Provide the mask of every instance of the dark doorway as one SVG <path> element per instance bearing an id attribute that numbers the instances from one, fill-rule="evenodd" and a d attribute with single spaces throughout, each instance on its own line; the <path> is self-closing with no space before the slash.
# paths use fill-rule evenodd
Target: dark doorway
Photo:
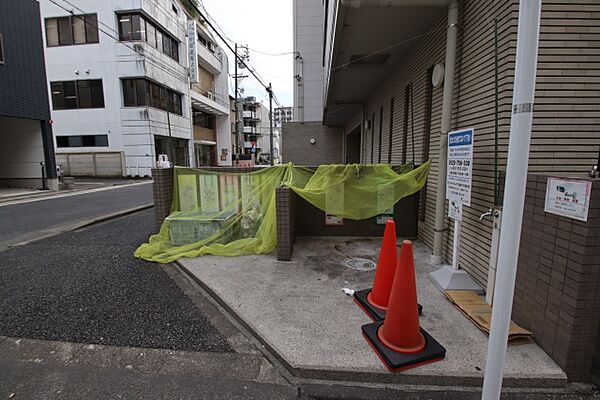
<path id="1" fill-rule="evenodd" d="M 361 125 L 360 125 L 347 134 L 346 139 L 346 155 L 345 159 L 347 164 L 356 163 L 360 163 L 361 136 Z"/>

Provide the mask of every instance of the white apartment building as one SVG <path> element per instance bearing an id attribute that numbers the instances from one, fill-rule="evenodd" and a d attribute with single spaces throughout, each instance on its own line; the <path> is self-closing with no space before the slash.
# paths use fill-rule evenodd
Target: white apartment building
<path id="1" fill-rule="evenodd" d="M 293 107 L 289 106 L 288 107 L 284 106 L 285 107 L 280 107 L 274 108 L 273 113 L 273 123 L 275 128 L 281 128 L 284 122 L 293 122 Z"/>
<path id="2" fill-rule="evenodd" d="M 242 132 L 244 137 L 243 144 L 242 155 L 253 157 L 258 163 L 262 159 L 268 161 L 271 153 L 270 146 L 270 122 L 269 109 L 264 106 L 261 102 L 257 101 L 255 97 L 247 97 L 239 100 L 242 110 Z M 275 160 L 279 158 L 280 140 L 280 136 L 278 131 L 274 129 L 273 140 L 274 156 Z"/>
<path id="3" fill-rule="evenodd" d="M 47 71 L 57 162 L 69 175 L 106 176 L 149 176 L 159 154 L 167 154 L 174 164 L 186 166 L 206 162 L 205 154 L 213 154 L 208 162 L 221 165 L 231 164 L 230 144 L 224 145 L 226 151 L 217 159 L 218 135 L 199 132 L 196 127 L 204 118 L 199 113 L 215 115 L 210 131 L 216 132 L 221 125 L 226 132 L 224 141 L 229 138 L 228 108 L 216 101 L 219 92 L 227 94 L 227 60 L 218 48 L 209 49 L 201 44 L 203 36 L 199 28 L 190 47 L 187 40 L 189 16 L 179 2 L 168 0 L 80 0 L 75 4 L 67 0 L 57 0 L 58 5 L 48 0 L 41 0 Z M 221 78 L 212 90 L 190 89 L 188 62 L 191 49 L 195 50 L 198 62 L 196 71 L 201 78 L 191 85 L 202 85 L 209 77 L 202 78 L 202 67 Z"/>
<path id="4" fill-rule="evenodd" d="M 230 108 L 228 88 L 228 60 L 224 50 L 217 45 L 214 38 L 203 21 L 194 21 L 191 17 L 188 21 L 188 60 L 196 59 L 198 64 L 194 67 L 190 64 L 190 77 L 191 85 L 190 94 L 195 166 L 232 166 L 232 146 Z"/>

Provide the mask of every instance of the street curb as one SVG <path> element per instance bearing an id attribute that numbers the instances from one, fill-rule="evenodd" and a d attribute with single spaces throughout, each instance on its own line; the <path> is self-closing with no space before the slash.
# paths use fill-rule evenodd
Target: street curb
<path id="1" fill-rule="evenodd" d="M 134 186 L 138 186 L 153 183 L 150 179 L 149 181 L 138 182 L 120 185 L 104 186 L 89 188 L 75 189 L 63 191 L 38 193 L 32 195 L 18 196 L 0 199 L 0 207 L 24 204 L 41 201 L 57 199 L 79 195 L 95 193 L 104 191 L 115 190 Z"/>
<path id="2" fill-rule="evenodd" d="M 151 208 L 155 205 L 152 203 L 131 208 L 108 214 L 90 219 L 74 224 L 60 227 L 48 234 L 32 239 L 10 245 L 5 249 L 0 249 L 0 252 L 12 248 L 26 245 L 45 239 L 58 235 L 100 223 L 106 221 Z"/>
<path id="3" fill-rule="evenodd" d="M 138 206 L 123 210 L 113 213 L 104 215 L 100 217 L 95 218 L 84 221 L 73 226 L 69 231 L 80 229 L 86 227 L 109 220 L 128 215 L 137 212 L 152 208 L 154 205 L 153 203 L 149 203 L 144 205 Z"/>
<path id="4" fill-rule="evenodd" d="M 198 285 L 199 289 L 224 311 L 230 320 L 243 328 L 244 332 L 252 337 L 254 343 L 259 344 L 261 352 L 274 364 L 278 365 L 281 373 L 292 384 L 298 387 L 301 394 L 310 398 L 321 399 L 348 399 L 357 400 L 378 398 L 387 399 L 395 399 L 404 394 L 415 399 L 425 398 L 430 399 L 453 399 L 480 398 L 481 392 L 481 383 L 472 381 L 453 384 L 442 384 L 397 382 L 370 380 L 357 380 L 355 373 L 343 378 L 336 374 L 331 377 L 327 370 L 319 371 L 318 377 L 314 371 L 305 371 L 301 368 L 293 367 L 219 296 L 180 262 L 172 262 L 181 272 Z M 513 385 L 503 388 L 503 392 L 513 395 L 520 399 L 535 398 L 554 397 L 566 400 L 571 398 L 584 399 L 597 393 L 593 388 L 586 390 L 575 388 L 566 382 L 564 386 L 544 386 L 543 382 L 538 382 L 537 385 L 522 387 L 518 385 Z"/>

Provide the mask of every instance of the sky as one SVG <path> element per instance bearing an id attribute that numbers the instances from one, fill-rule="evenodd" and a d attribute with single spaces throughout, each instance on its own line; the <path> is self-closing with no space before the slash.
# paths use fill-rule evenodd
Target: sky
<path id="1" fill-rule="evenodd" d="M 293 101 L 293 32 L 292 0 L 202 0 L 205 9 L 220 28 L 231 40 L 239 44 L 248 46 L 250 56 L 249 63 L 263 80 L 265 84 L 272 83 L 274 93 L 279 101 L 284 106 L 291 106 Z M 244 89 L 243 96 L 256 96 L 257 100 L 262 100 L 268 108 L 268 96 L 266 92 L 250 73 L 245 72 L 249 77 L 242 80 L 240 87 Z M 218 43 L 226 52 L 228 57 L 230 74 L 234 74 L 233 54 L 220 42 Z M 290 53 L 285 55 L 273 56 L 260 53 L 269 53 L 273 54 Z M 233 79 L 231 79 L 230 94 L 233 94 Z"/>

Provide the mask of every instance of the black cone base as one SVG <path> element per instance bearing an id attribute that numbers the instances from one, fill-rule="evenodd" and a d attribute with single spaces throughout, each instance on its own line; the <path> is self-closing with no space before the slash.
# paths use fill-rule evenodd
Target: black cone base
<path id="1" fill-rule="evenodd" d="M 369 302 L 367 298 L 368 294 L 373 290 L 371 289 L 363 289 L 365 290 L 356 291 L 354 294 L 354 300 L 365 312 L 373 321 L 380 321 L 385 319 L 386 311 L 373 305 Z M 420 317 L 422 314 L 422 305 L 418 304 L 418 313 Z"/>
<path id="2" fill-rule="evenodd" d="M 416 367 L 422 365 L 442 360 L 445 356 L 446 349 L 442 346 L 421 327 L 421 332 L 425 338 L 426 346 L 421 352 L 410 354 L 401 353 L 391 350 L 381 342 L 377 334 L 379 328 L 383 325 L 383 321 L 379 321 L 361 326 L 362 332 L 370 345 L 390 371 L 400 371 Z"/>

